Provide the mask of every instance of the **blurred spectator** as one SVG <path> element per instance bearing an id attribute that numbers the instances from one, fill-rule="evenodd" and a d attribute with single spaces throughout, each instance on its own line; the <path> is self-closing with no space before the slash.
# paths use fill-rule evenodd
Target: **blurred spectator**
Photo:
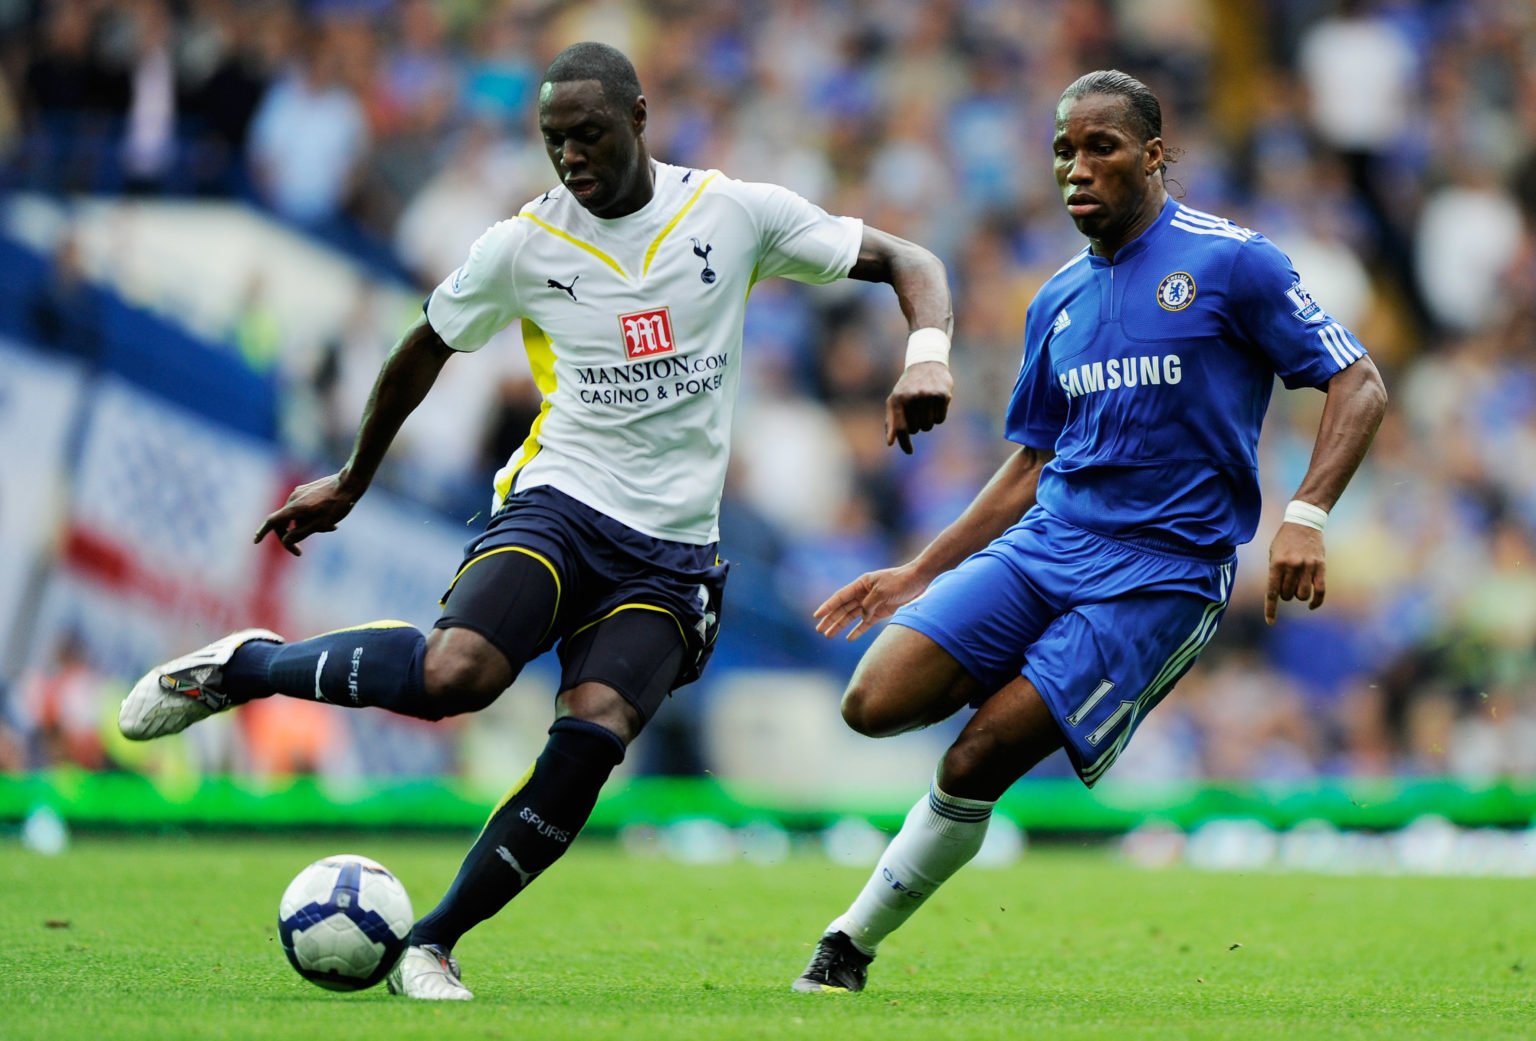
<path id="1" fill-rule="evenodd" d="M 395 225 L 392 244 L 400 262 L 424 291 L 434 286 L 461 263 L 475 241 L 494 223 L 514 217 L 525 200 L 553 183 L 553 176 L 543 152 L 498 136 L 494 123 L 479 119 L 460 133 L 446 150 L 446 161 L 408 200 Z"/>
<path id="2" fill-rule="evenodd" d="M 430 0 L 406 0 L 396 6 L 397 31 L 376 60 L 366 101 L 375 137 L 368 163 L 361 170 L 360 218 L 372 235 L 387 240 L 407 201 L 416 194 L 441 165 L 444 140 L 451 128 L 459 91 L 454 55 L 448 47 L 438 5 Z M 356 24 L 342 27 L 350 37 L 359 28 Z"/>
<path id="3" fill-rule="evenodd" d="M 1506 274 L 1523 242 L 1520 211 L 1514 199 L 1493 179 L 1487 167 L 1476 163 L 1457 167 L 1457 180 L 1430 193 L 1418 216 L 1414 254 L 1421 291 L 1439 325 L 1456 333 L 1477 332 L 1506 321 L 1510 316 L 1506 290 Z"/>
<path id="4" fill-rule="evenodd" d="M 845 499 L 826 530 L 794 539 L 789 545 L 781 570 L 783 586 L 804 618 L 836 590 L 860 574 L 886 566 L 893 556 L 892 547 L 875 523 L 869 501 L 856 496 Z"/>
<path id="5" fill-rule="evenodd" d="M 15 54 L 15 48 L 6 46 L 4 41 L 9 36 L 15 36 L 4 16 L 0 14 L 0 187 L 10 186 L 11 175 L 21 144 L 21 114 L 17 86 L 7 71 L 15 62 L 6 56 Z"/>
<path id="6" fill-rule="evenodd" d="M 164 187 L 177 162 L 177 76 L 173 46 L 173 24 L 164 0 L 138 0 L 129 7 L 128 44 L 132 54 L 128 61 L 129 101 L 121 148 L 125 191 L 146 193 Z"/>
<path id="7" fill-rule="evenodd" d="M 1027 143 L 1015 130 L 1021 100 L 1013 74 L 1018 58 L 1000 43 L 993 40 L 978 57 L 970 90 L 960 92 L 940 123 L 955 167 L 960 189 L 956 201 L 973 213 L 1012 209 L 1021 189 L 1016 175 Z"/>
<path id="8" fill-rule="evenodd" d="M 516 8 L 509 6 L 491 13 L 485 24 L 473 30 L 469 44 L 471 56 L 466 62 L 460 104 L 465 115 L 473 120 L 489 122 L 506 132 L 519 132 L 534 99 L 538 80 L 543 71 L 531 50 L 536 37 L 531 20 L 519 14 Z"/>
<path id="9" fill-rule="evenodd" d="M 102 348 L 102 304 L 99 295 L 86 279 L 78 240 L 74 231 L 67 231 L 59 237 L 47 274 L 31 303 L 29 318 L 32 330 L 40 342 L 61 352 L 92 363 L 99 361 Z"/>
<path id="10" fill-rule="evenodd" d="M 893 543 L 887 539 L 872 515 L 872 503 L 862 498 L 850 496 L 845 499 L 825 530 L 800 533 L 789 541 L 777 576 L 782 600 L 790 606 L 799 625 L 809 627 L 812 612 L 835 591 L 863 573 L 889 565 L 895 557 Z M 835 639 L 823 641 L 818 656 L 838 674 L 850 674 L 865 650 L 864 644 Z"/>
<path id="11" fill-rule="evenodd" d="M 77 634 L 69 634 L 56 650 L 49 664 L 25 673 L 20 680 L 20 713 L 35 761 L 41 766 L 72 765 L 99 771 L 109 765 L 102 738 L 103 728 L 115 722 L 115 706 L 121 692 L 90 665 L 84 644 Z"/>
<path id="12" fill-rule="evenodd" d="M 249 148 L 258 195 L 280 215 L 304 226 L 321 229 L 339 218 L 364 161 L 369 137 L 362 107 L 354 93 L 339 78 L 325 34 L 303 36 L 298 64 L 285 73 L 265 96 L 252 124 Z"/>
<path id="13" fill-rule="evenodd" d="M 722 627 L 713 667 L 796 668 L 819 659 L 822 641 L 806 623 L 804 597 L 785 582 L 787 554 L 791 544 L 782 531 L 754 507 L 742 489 L 742 469 L 734 456 L 728 467 L 720 517 L 721 553 L 731 566 L 723 616 L 730 622 Z"/>
<path id="14" fill-rule="evenodd" d="M 233 323 L 227 334 L 227 339 L 236 347 L 247 364 L 255 371 L 264 373 L 272 370 L 279 360 L 283 343 L 283 332 L 269 298 L 266 279 L 259 271 L 249 278 Z"/>
<path id="15" fill-rule="evenodd" d="M 1335 12 L 1306 28 L 1299 43 L 1298 66 L 1310 100 L 1312 125 L 1324 143 L 1343 160 L 1352 188 L 1370 220 L 1375 244 L 1374 258 L 1392 272 L 1398 289 L 1422 325 L 1432 317 L 1421 299 L 1409 263 L 1408 238 L 1391 175 L 1401 164 L 1393 162 L 1419 112 L 1419 59 L 1404 32 L 1369 0 L 1340 0 Z"/>
<path id="16" fill-rule="evenodd" d="M 1460 633 L 1460 640 L 1479 652 L 1478 672 L 1473 682 L 1481 694 L 1502 692 L 1513 696 L 1528 695 L 1536 681 L 1536 571 L 1536 544 L 1528 529 L 1505 516 L 1496 522 L 1489 538 L 1490 568 L 1478 586 L 1463 590 L 1459 603 L 1453 605 L 1452 622 Z"/>
<path id="17" fill-rule="evenodd" d="M 322 774 L 329 777 L 345 777 L 355 772 L 346 723 L 324 705 L 288 699 L 272 698 L 254 702 L 243 708 L 236 718 L 243 740 L 243 767 L 259 778 L 287 777 L 296 774 Z"/>
<path id="18" fill-rule="evenodd" d="M 1206 665 L 1192 691 L 1177 690 L 1172 699 L 1186 710 L 1197 713 L 1202 774 L 1207 777 L 1298 781 L 1316 774 L 1327 735 L 1327 720 L 1310 711 L 1298 688 L 1283 677 L 1261 667 L 1248 650 L 1228 646 L 1217 652 L 1215 661 Z"/>
<path id="19" fill-rule="evenodd" d="M 840 427 L 824 405 L 805 398 L 786 394 L 747 402 L 737 416 L 735 454 L 741 461 L 744 493 L 753 506 L 794 540 L 831 533 L 846 514 L 851 490 L 851 458 Z M 784 488 L 795 488 L 795 496 L 784 495 Z"/>
<path id="20" fill-rule="evenodd" d="M 441 13 L 441 5 L 428 0 L 404 0 L 394 6 L 395 31 L 392 45 L 387 46 L 379 62 L 378 77 L 378 105 L 374 116 L 376 124 L 386 136 L 397 127 L 440 124 L 443 112 L 457 100 L 458 89 L 455 56 L 449 48 Z"/>
<path id="21" fill-rule="evenodd" d="M 192 122 L 189 178 L 196 191 L 229 195 L 246 195 L 246 146 L 250 126 L 276 66 L 284 59 L 292 26 L 281 7 L 252 9 L 235 4 L 232 0 L 201 0 L 195 6 L 185 34 L 182 57 L 186 108 Z"/>
<path id="22" fill-rule="evenodd" d="M 24 74 L 23 108 L 26 124 L 20 184 L 30 188 L 70 193 L 110 186 L 115 165 L 108 159 L 113 143 L 113 127 L 124 104 L 127 87 L 122 77 L 102 64 L 95 42 L 99 5 L 83 1 L 57 0 L 45 6 L 37 48 L 23 52 L 27 61 Z"/>
<path id="23" fill-rule="evenodd" d="M 1335 11 L 1304 30 L 1299 45 L 1298 64 L 1307 88 L 1314 127 L 1327 144 L 1360 164 L 1360 174 L 1372 173 L 1365 168 L 1391 151 L 1410 127 L 1417 101 L 1418 58 L 1404 33 L 1368 0 L 1340 0 Z"/>
<path id="24" fill-rule="evenodd" d="M 486 425 L 481 447 L 479 469 L 486 474 L 493 473 L 507 463 L 511 456 L 523 447 L 541 411 L 542 398 L 531 375 L 516 374 L 504 376 L 499 383 L 497 397 Z"/>
<path id="25" fill-rule="evenodd" d="M 295 443 L 303 455 L 338 467 L 348 458 L 373 383 L 394 340 L 398 337 L 402 316 L 396 313 L 388 300 L 365 284 L 359 287 L 347 317 L 321 347 L 305 380 L 296 380 L 287 401 L 292 414 L 287 424 L 294 432 Z M 394 485 L 395 458 L 392 454 L 383 461 L 381 478 L 386 485 Z"/>

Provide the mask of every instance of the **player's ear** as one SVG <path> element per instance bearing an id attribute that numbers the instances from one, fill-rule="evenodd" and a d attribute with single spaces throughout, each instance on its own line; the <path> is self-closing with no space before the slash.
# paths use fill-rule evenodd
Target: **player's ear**
<path id="1" fill-rule="evenodd" d="M 644 133 L 647 120 L 647 103 L 644 95 L 638 95 L 635 101 L 631 115 L 634 132 L 638 136 Z"/>
<path id="2" fill-rule="evenodd" d="M 1144 147 L 1145 173 L 1149 177 L 1160 171 L 1165 163 L 1164 147 L 1161 137 L 1153 137 L 1147 141 Z"/>

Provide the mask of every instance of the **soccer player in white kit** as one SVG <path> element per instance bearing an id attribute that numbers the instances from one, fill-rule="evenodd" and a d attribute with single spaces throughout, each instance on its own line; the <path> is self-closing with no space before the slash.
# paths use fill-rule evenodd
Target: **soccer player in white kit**
<path id="1" fill-rule="evenodd" d="M 429 390 L 449 357 L 478 350 L 496 332 L 517 320 L 544 403 L 527 440 L 495 478 L 494 516 L 468 547 L 430 636 L 400 622 L 376 622 L 290 644 L 268 630 L 247 629 L 153 670 L 137 683 L 119 711 L 122 733 L 139 741 L 178 731 L 215 711 L 273 693 L 349 706 L 375 706 L 430 720 L 490 705 L 532 658 L 557 645 L 563 674 L 548 743 L 532 767 L 493 812 L 442 902 L 415 925 L 410 947 L 388 980 L 392 992 L 425 999 L 469 1000 L 451 949 L 467 930 L 495 913 L 560 856 L 584 824 L 608 775 L 672 689 L 699 676 L 716 638 L 726 567 L 717 552 L 717 521 L 738 384 L 746 300 L 754 282 L 777 275 L 815 284 L 846 277 L 891 283 L 910 328 L 906 367 L 886 404 L 886 441 L 911 452 L 910 437 L 943 421 L 953 388 L 947 361 L 952 304 L 942 263 L 928 251 L 848 217 L 833 217 L 786 189 L 653 161 L 645 143 L 647 107 L 631 62 L 610 46 L 582 42 L 563 51 L 549 67 L 539 93 L 540 129 L 560 183 L 484 234 L 461 267 L 446 278 L 386 360 L 367 406 L 351 457 L 337 474 L 303 485 L 259 527 L 296 556 L 305 537 L 334 529 L 362 495 L 400 425 Z"/>

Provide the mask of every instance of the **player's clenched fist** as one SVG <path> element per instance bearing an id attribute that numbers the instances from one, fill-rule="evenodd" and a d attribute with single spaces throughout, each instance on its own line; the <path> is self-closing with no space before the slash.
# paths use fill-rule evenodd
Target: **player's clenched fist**
<path id="1" fill-rule="evenodd" d="M 953 393 L 953 378 L 948 365 L 938 362 L 923 362 L 906 368 L 886 402 L 886 445 L 899 444 L 905 453 L 912 454 L 911 434 L 927 431 L 944 421 Z"/>

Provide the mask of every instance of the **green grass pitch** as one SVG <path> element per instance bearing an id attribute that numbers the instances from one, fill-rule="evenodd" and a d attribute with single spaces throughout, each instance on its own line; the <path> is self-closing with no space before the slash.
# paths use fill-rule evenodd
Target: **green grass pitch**
<path id="1" fill-rule="evenodd" d="M 9 842 L 0 851 L 0 1036 L 10 1041 L 220 1038 L 393 1039 L 833 1039 L 1245 1039 L 1528 1039 L 1536 1035 L 1536 925 L 1529 881 L 1141 872 L 1088 848 L 1033 850 L 1015 868 L 964 871 L 883 948 L 861 995 L 797 995 L 789 991 L 820 929 L 849 900 L 865 873 L 804 854 L 777 866 L 689 866 L 627 856 L 608 843 L 587 841 L 497 918 L 470 934 L 458 949 L 476 1002 L 441 1006 L 391 998 L 382 987 L 349 996 L 318 990 L 289 970 L 276 938 L 275 911 L 280 892 L 299 867 L 330 852 L 360 852 L 382 861 L 403 878 L 420 913 L 440 894 L 456 867 L 463 842 L 387 835 L 304 837 L 85 839 L 60 858 L 43 858 Z"/>

